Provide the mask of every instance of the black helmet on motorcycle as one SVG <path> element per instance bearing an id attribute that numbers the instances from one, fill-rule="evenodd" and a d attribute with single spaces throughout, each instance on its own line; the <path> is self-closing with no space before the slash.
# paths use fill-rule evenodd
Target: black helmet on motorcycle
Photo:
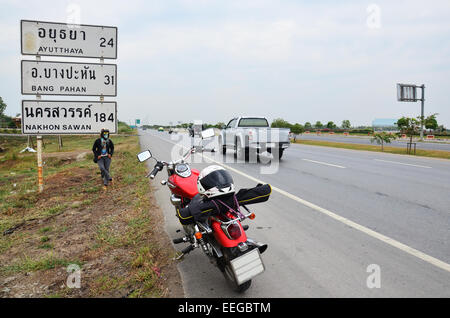
<path id="1" fill-rule="evenodd" d="M 211 198 L 228 194 L 231 194 L 235 192 L 235 188 L 233 179 L 230 173 L 222 167 L 217 165 L 211 165 L 201 171 L 197 183 L 198 190 L 199 194 L 208 197 L 206 198 Z"/>

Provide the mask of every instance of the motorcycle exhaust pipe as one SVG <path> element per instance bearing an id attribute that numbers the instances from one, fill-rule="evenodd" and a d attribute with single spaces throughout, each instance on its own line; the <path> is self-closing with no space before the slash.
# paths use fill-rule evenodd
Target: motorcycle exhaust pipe
<path id="1" fill-rule="evenodd" d="M 256 246 L 261 254 L 265 252 L 267 250 L 268 246 L 267 244 L 259 242 L 257 242 L 251 239 L 248 239 L 247 242 L 254 246 Z"/>

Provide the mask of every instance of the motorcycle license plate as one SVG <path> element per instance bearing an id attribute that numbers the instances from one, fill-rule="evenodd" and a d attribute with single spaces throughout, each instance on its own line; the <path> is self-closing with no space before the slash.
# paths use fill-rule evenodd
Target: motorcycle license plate
<path id="1" fill-rule="evenodd" d="M 230 261 L 231 267 L 233 271 L 236 278 L 237 284 L 240 285 L 251 279 L 256 276 L 262 273 L 265 269 L 264 265 L 260 256 L 259 250 L 256 248 L 249 252 L 248 252 L 241 256 Z"/>

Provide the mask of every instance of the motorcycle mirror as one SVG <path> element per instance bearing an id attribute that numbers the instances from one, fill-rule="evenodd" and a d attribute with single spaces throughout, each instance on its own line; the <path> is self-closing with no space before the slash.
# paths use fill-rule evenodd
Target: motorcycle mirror
<path id="1" fill-rule="evenodd" d="M 143 162 L 151 158 L 152 158 L 152 154 L 151 154 L 150 150 L 148 150 L 143 152 L 142 152 L 137 155 L 138 160 L 141 162 Z"/>
<path id="2" fill-rule="evenodd" d="M 201 135 L 203 139 L 210 138 L 214 136 L 215 134 L 214 129 L 212 128 L 208 128 L 210 129 L 207 129 L 201 132 Z"/>

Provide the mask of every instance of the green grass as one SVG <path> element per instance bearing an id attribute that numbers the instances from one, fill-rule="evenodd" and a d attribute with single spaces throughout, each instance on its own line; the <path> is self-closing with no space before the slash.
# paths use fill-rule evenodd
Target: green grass
<path id="1" fill-rule="evenodd" d="M 71 260 L 71 261 L 55 257 L 51 254 L 50 254 L 36 260 L 24 255 L 21 260 L 17 263 L 12 265 L 2 266 L 0 268 L 0 272 L 12 273 L 21 272 L 32 272 L 36 271 L 52 269 L 61 266 L 66 267 L 71 264 L 76 264 L 82 267 L 82 262 L 75 260 Z"/>
<path id="2" fill-rule="evenodd" d="M 97 232 L 96 239 L 97 243 L 94 247 L 98 248 L 99 247 L 104 247 L 108 248 L 117 247 L 120 242 L 120 236 L 116 233 L 114 232 L 112 227 L 113 227 L 114 218 L 111 217 L 106 220 L 98 225 L 97 228 Z"/>
<path id="3" fill-rule="evenodd" d="M 53 245 L 49 243 L 45 243 L 47 244 L 43 244 L 39 245 L 39 248 L 42 249 L 52 249 L 53 247 Z"/>
<path id="4" fill-rule="evenodd" d="M 58 205 L 49 208 L 42 211 L 42 215 L 47 216 L 53 216 L 59 214 L 66 209 L 67 205 L 68 204 L 56 204 Z"/>
<path id="5" fill-rule="evenodd" d="M 42 228 L 38 231 L 41 233 L 44 233 L 49 232 L 53 229 L 50 227 L 46 227 Z"/>
<path id="6" fill-rule="evenodd" d="M 376 145 L 367 145 L 346 143 L 334 142 L 323 141 L 309 140 L 305 140 L 297 139 L 295 143 L 307 145 L 320 146 L 339 148 L 355 150 L 362 150 L 367 151 L 382 152 L 381 147 Z M 416 156 L 431 157 L 435 158 L 450 159 L 450 152 L 445 151 L 433 150 L 428 150 L 416 149 Z M 384 146 L 384 153 L 389 153 L 396 154 L 407 155 L 406 148 Z"/>
<path id="7" fill-rule="evenodd" d="M 91 293 L 94 297 L 99 296 L 112 290 L 116 290 L 121 289 L 126 287 L 128 279 L 125 277 L 112 277 L 104 275 L 103 275 L 94 280 L 94 281 L 90 289 Z"/>

